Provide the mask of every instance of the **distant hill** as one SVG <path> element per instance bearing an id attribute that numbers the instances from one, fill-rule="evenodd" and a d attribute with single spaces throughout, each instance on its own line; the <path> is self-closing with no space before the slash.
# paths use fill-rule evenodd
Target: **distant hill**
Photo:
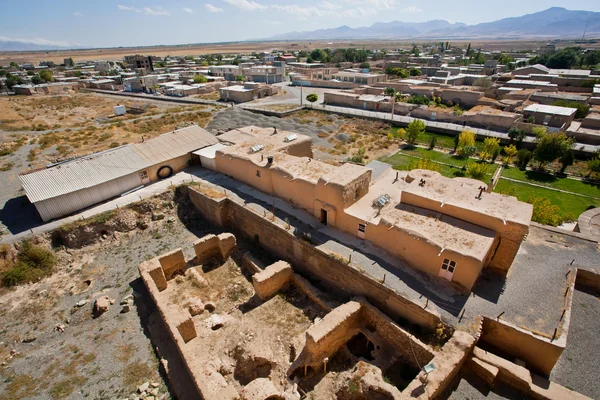
<path id="1" fill-rule="evenodd" d="M 587 25 L 586 37 L 600 37 L 600 12 L 582 11 L 574 11 L 558 7 L 554 7 L 540 12 L 473 25 L 468 25 L 461 23 L 450 23 L 444 20 L 436 20 L 419 23 L 413 23 L 397 21 L 386 23 L 376 23 L 368 27 L 353 28 L 346 26 L 336 28 L 302 32 L 294 32 L 272 36 L 265 40 L 308 40 L 357 39 L 386 39 L 415 38 L 469 38 L 473 37 L 488 38 L 544 37 L 551 38 L 581 38 Z"/>
<path id="2" fill-rule="evenodd" d="M 68 47 L 57 46 L 53 45 L 40 45 L 32 43 L 25 42 L 19 41 L 12 41 L 0 40 L 0 51 L 34 51 L 57 50 L 61 50 L 68 49 Z"/>

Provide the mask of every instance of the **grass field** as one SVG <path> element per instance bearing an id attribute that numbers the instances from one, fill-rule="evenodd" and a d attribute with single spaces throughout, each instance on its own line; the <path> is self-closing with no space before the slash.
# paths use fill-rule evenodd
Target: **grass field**
<path id="1" fill-rule="evenodd" d="M 462 168 L 465 163 L 464 159 L 446 153 L 420 148 L 406 148 L 391 156 L 380 159 L 380 161 L 390 164 L 394 169 L 401 170 L 409 170 L 412 161 L 419 158 L 429 159 L 438 163 L 442 163 L 440 173 L 444 176 L 451 178 L 464 176 L 464 172 Z M 484 182 L 489 184 L 491 179 L 497 168 L 496 164 L 490 164 L 488 173 Z"/>
<path id="2" fill-rule="evenodd" d="M 600 200 L 600 185 L 588 183 L 573 179 L 567 178 L 563 178 L 548 174 L 535 171 L 528 171 L 521 170 L 515 167 L 505 168 L 502 173 L 502 176 L 526 182 L 581 194 L 595 197 Z"/>
<path id="3" fill-rule="evenodd" d="M 576 220 L 578 216 L 591 206 L 600 207 L 600 199 L 593 199 L 575 195 L 560 192 L 535 186 L 525 183 L 509 181 L 501 178 L 495 189 L 496 192 L 506 192 L 512 189 L 519 200 L 526 201 L 532 196 L 541 197 L 547 199 L 553 204 L 559 207 L 563 216 L 567 216 L 569 219 Z"/>

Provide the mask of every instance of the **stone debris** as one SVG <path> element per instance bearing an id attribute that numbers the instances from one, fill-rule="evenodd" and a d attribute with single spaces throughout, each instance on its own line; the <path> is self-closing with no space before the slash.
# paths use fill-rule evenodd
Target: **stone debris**
<path id="1" fill-rule="evenodd" d="M 74 305 L 74 308 L 80 308 L 84 306 L 88 303 L 88 300 L 84 299 L 85 300 L 81 300 Z"/>
<path id="2" fill-rule="evenodd" d="M 37 338 L 38 337 L 32 336 L 28 336 L 23 339 L 22 340 L 23 343 L 30 343 L 34 342 Z"/>
<path id="3" fill-rule="evenodd" d="M 140 394 L 146 392 L 148 389 L 150 385 L 150 383 L 148 382 L 144 382 L 143 384 L 138 387 L 138 391 Z"/>
<path id="4" fill-rule="evenodd" d="M 188 310 L 191 316 L 201 315 L 204 311 L 205 309 L 205 305 L 198 299 L 196 300 L 195 300 L 188 306 Z"/>
<path id="5" fill-rule="evenodd" d="M 60 332 L 64 332 L 65 330 L 65 325 L 59 324 L 58 323 L 55 327 L 55 331 Z"/>
<path id="6" fill-rule="evenodd" d="M 172 216 L 167 219 L 167 223 L 174 223 L 176 220 L 176 218 Z"/>
<path id="7" fill-rule="evenodd" d="M 213 314 L 208 318 L 206 319 L 206 323 L 208 327 L 209 327 L 213 330 L 217 330 L 223 327 L 225 322 L 223 318 L 219 315 L 217 314 Z"/>
<path id="8" fill-rule="evenodd" d="M 152 221 L 154 221 L 163 220 L 165 217 L 164 213 L 153 213 L 151 219 L 152 217 Z"/>
<path id="9" fill-rule="evenodd" d="M 95 300 L 93 309 L 92 313 L 95 319 L 96 318 L 97 318 L 109 310 L 109 307 L 111 303 L 111 300 L 108 296 L 105 295 Z M 112 300 L 113 304 L 115 300 Z"/>

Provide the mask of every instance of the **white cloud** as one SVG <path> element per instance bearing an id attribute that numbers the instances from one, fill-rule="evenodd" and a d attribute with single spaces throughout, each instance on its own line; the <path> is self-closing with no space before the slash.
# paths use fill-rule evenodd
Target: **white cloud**
<path id="1" fill-rule="evenodd" d="M 82 13 L 78 11 L 77 11 L 73 13 L 74 16 L 79 17 L 83 16 L 83 13 Z"/>
<path id="2" fill-rule="evenodd" d="M 194 10 L 189 8 L 183 8 L 183 11 L 189 13 L 194 13 Z"/>
<path id="3" fill-rule="evenodd" d="M 374 13 L 375 13 L 382 9 L 394 9 L 397 3 L 397 0 L 344 0 L 345 3 L 357 6 L 357 8 L 361 8 L 365 9 L 366 8 L 370 9 L 375 8 Z"/>
<path id="4" fill-rule="evenodd" d="M 223 0 L 223 1 L 244 11 L 248 11 L 263 10 L 267 8 L 267 6 L 263 5 L 251 0 Z"/>
<path id="5" fill-rule="evenodd" d="M 324 1 L 318 5 L 321 9 L 330 11 L 332 10 L 336 10 L 342 8 L 342 6 L 338 4 L 332 3 L 328 1 Z"/>
<path id="6" fill-rule="evenodd" d="M 356 8 L 348 9 L 341 12 L 340 14 L 342 17 L 349 18 L 358 18 L 365 17 L 371 15 L 376 14 L 381 10 L 378 10 L 373 8 L 369 8 L 367 9 L 362 7 L 358 7 Z"/>
<path id="7" fill-rule="evenodd" d="M 140 12 L 142 11 L 134 7 L 126 6 L 122 5 L 118 5 L 117 8 L 122 11 Z"/>
<path id="8" fill-rule="evenodd" d="M 223 12 L 223 9 L 215 6 L 209 3 L 208 3 L 204 5 L 206 6 L 205 7 L 209 12 L 214 13 Z"/>
<path id="9" fill-rule="evenodd" d="M 399 10 L 400 12 L 411 13 L 416 13 L 423 12 L 423 10 L 418 7 L 414 6 L 410 6 Z"/>
<path id="10" fill-rule="evenodd" d="M 277 5 L 272 5 L 271 8 L 282 11 L 284 11 L 296 16 L 301 19 L 306 19 L 310 17 L 320 17 L 324 15 L 318 8 L 314 7 L 303 7 L 296 5 L 289 5 L 285 6 Z"/>
<path id="11" fill-rule="evenodd" d="M 261 22 L 266 24 L 273 25 L 282 25 L 282 23 L 281 21 L 273 20 L 264 20 Z"/>
<path id="12" fill-rule="evenodd" d="M 146 15 L 161 16 L 167 16 L 171 15 L 170 13 L 160 7 L 151 8 L 149 7 L 144 7 L 144 12 Z"/>
<path id="13" fill-rule="evenodd" d="M 79 45 L 76 43 L 72 43 L 65 41 L 58 41 L 50 40 L 39 38 L 28 39 L 18 38 L 13 38 L 2 36 L 0 36 L 0 41 L 14 41 L 38 45 L 50 46 L 54 46 L 67 47 Z"/>

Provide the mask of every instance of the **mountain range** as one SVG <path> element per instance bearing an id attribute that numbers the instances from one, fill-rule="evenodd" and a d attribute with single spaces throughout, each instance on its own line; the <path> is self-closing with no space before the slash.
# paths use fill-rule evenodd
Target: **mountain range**
<path id="1" fill-rule="evenodd" d="M 425 22 L 415 23 L 396 21 L 385 23 L 376 23 L 367 27 L 352 28 L 347 26 L 342 26 L 330 29 L 321 29 L 313 31 L 293 32 L 275 35 L 263 40 L 323 40 L 346 39 L 396 39 L 417 38 L 442 39 L 479 38 L 512 39 L 528 37 L 533 38 L 582 38 L 585 30 L 587 38 L 600 37 L 600 12 L 567 10 L 559 7 L 553 7 L 546 10 L 517 17 L 504 18 L 496 21 L 470 25 L 462 23 L 453 23 L 443 20 L 434 20 Z"/>

